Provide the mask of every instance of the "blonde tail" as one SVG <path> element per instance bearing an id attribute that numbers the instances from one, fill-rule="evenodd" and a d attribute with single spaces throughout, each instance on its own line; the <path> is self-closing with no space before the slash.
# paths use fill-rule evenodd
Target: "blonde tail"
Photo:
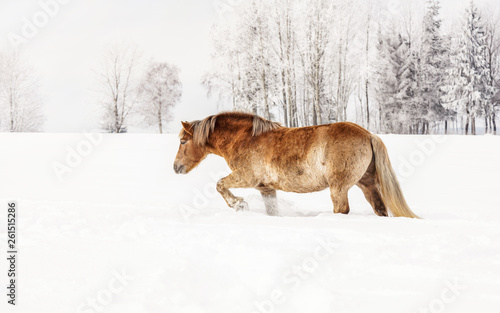
<path id="1" fill-rule="evenodd" d="M 403 195 L 395 173 L 391 165 L 386 147 L 380 138 L 376 135 L 372 135 L 371 142 L 375 160 L 377 178 L 380 185 L 383 200 L 386 206 L 394 216 L 399 217 L 420 218 L 412 212 L 408 206 Z"/>

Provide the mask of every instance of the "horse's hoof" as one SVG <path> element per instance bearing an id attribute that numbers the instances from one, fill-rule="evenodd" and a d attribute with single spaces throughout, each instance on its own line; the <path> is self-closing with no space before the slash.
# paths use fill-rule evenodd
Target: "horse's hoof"
<path id="1" fill-rule="evenodd" d="M 236 204 L 235 209 L 237 211 L 248 211 L 249 209 L 249 208 L 248 204 L 244 201 L 241 201 Z"/>
<path id="2" fill-rule="evenodd" d="M 279 212 L 275 209 L 271 209 L 273 210 L 266 210 L 267 215 L 270 216 L 276 216 L 276 217 L 280 216 Z"/>

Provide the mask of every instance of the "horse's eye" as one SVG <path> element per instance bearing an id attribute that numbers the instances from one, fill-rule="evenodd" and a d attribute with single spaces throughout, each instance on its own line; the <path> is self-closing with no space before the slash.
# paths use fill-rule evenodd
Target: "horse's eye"
<path id="1" fill-rule="evenodd" d="M 185 143 L 188 141 L 183 140 L 180 141 L 181 145 L 187 144 Z"/>

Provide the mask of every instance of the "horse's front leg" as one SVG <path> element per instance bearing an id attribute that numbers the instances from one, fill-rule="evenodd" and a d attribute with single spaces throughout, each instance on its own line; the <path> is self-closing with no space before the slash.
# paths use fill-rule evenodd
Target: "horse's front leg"
<path id="1" fill-rule="evenodd" d="M 267 214 L 271 216 L 279 216 L 277 200 L 276 194 L 276 190 L 266 187 L 257 187 L 261 194 L 265 204 Z"/>
<path id="2" fill-rule="evenodd" d="M 217 183 L 217 191 L 220 193 L 227 203 L 229 207 L 233 208 L 237 211 L 244 210 L 248 210 L 248 204 L 241 197 L 237 197 L 228 189 L 233 188 L 250 188 L 255 186 L 247 180 L 242 178 L 237 172 L 234 172 L 229 175 L 221 179 Z"/>

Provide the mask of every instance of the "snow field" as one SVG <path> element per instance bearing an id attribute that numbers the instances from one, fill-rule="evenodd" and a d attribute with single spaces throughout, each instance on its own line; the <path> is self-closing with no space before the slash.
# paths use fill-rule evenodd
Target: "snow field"
<path id="1" fill-rule="evenodd" d="M 229 171 L 224 161 L 217 157 L 209 157 L 188 176 L 175 176 L 172 167 L 179 141 L 175 135 L 108 135 L 88 137 L 82 134 L 0 134 L 3 150 L 0 156 L 0 203 L 17 200 L 19 208 L 19 306 L 13 309 L 1 301 L 2 312 L 80 312 L 442 312 L 495 312 L 500 304 L 500 180 L 500 138 L 491 136 L 477 137 L 381 136 L 387 146 L 408 203 L 423 220 L 377 217 L 356 186 L 350 192 L 351 213 L 347 216 L 334 215 L 328 191 L 303 195 L 278 193 L 281 217 L 267 217 L 259 193 L 254 190 L 234 190 L 235 194 L 245 197 L 250 207 L 250 212 L 233 212 L 215 191 L 215 181 Z M 6 248 L 6 214 L 1 214 L 0 239 L 2 251 Z M 55 167 L 68 166 L 70 171 L 58 176 Z M 72 150 L 81 156 L 68 159 Z M 7 269 L 6 260 L 2 259 L 2 268 Z"/>

